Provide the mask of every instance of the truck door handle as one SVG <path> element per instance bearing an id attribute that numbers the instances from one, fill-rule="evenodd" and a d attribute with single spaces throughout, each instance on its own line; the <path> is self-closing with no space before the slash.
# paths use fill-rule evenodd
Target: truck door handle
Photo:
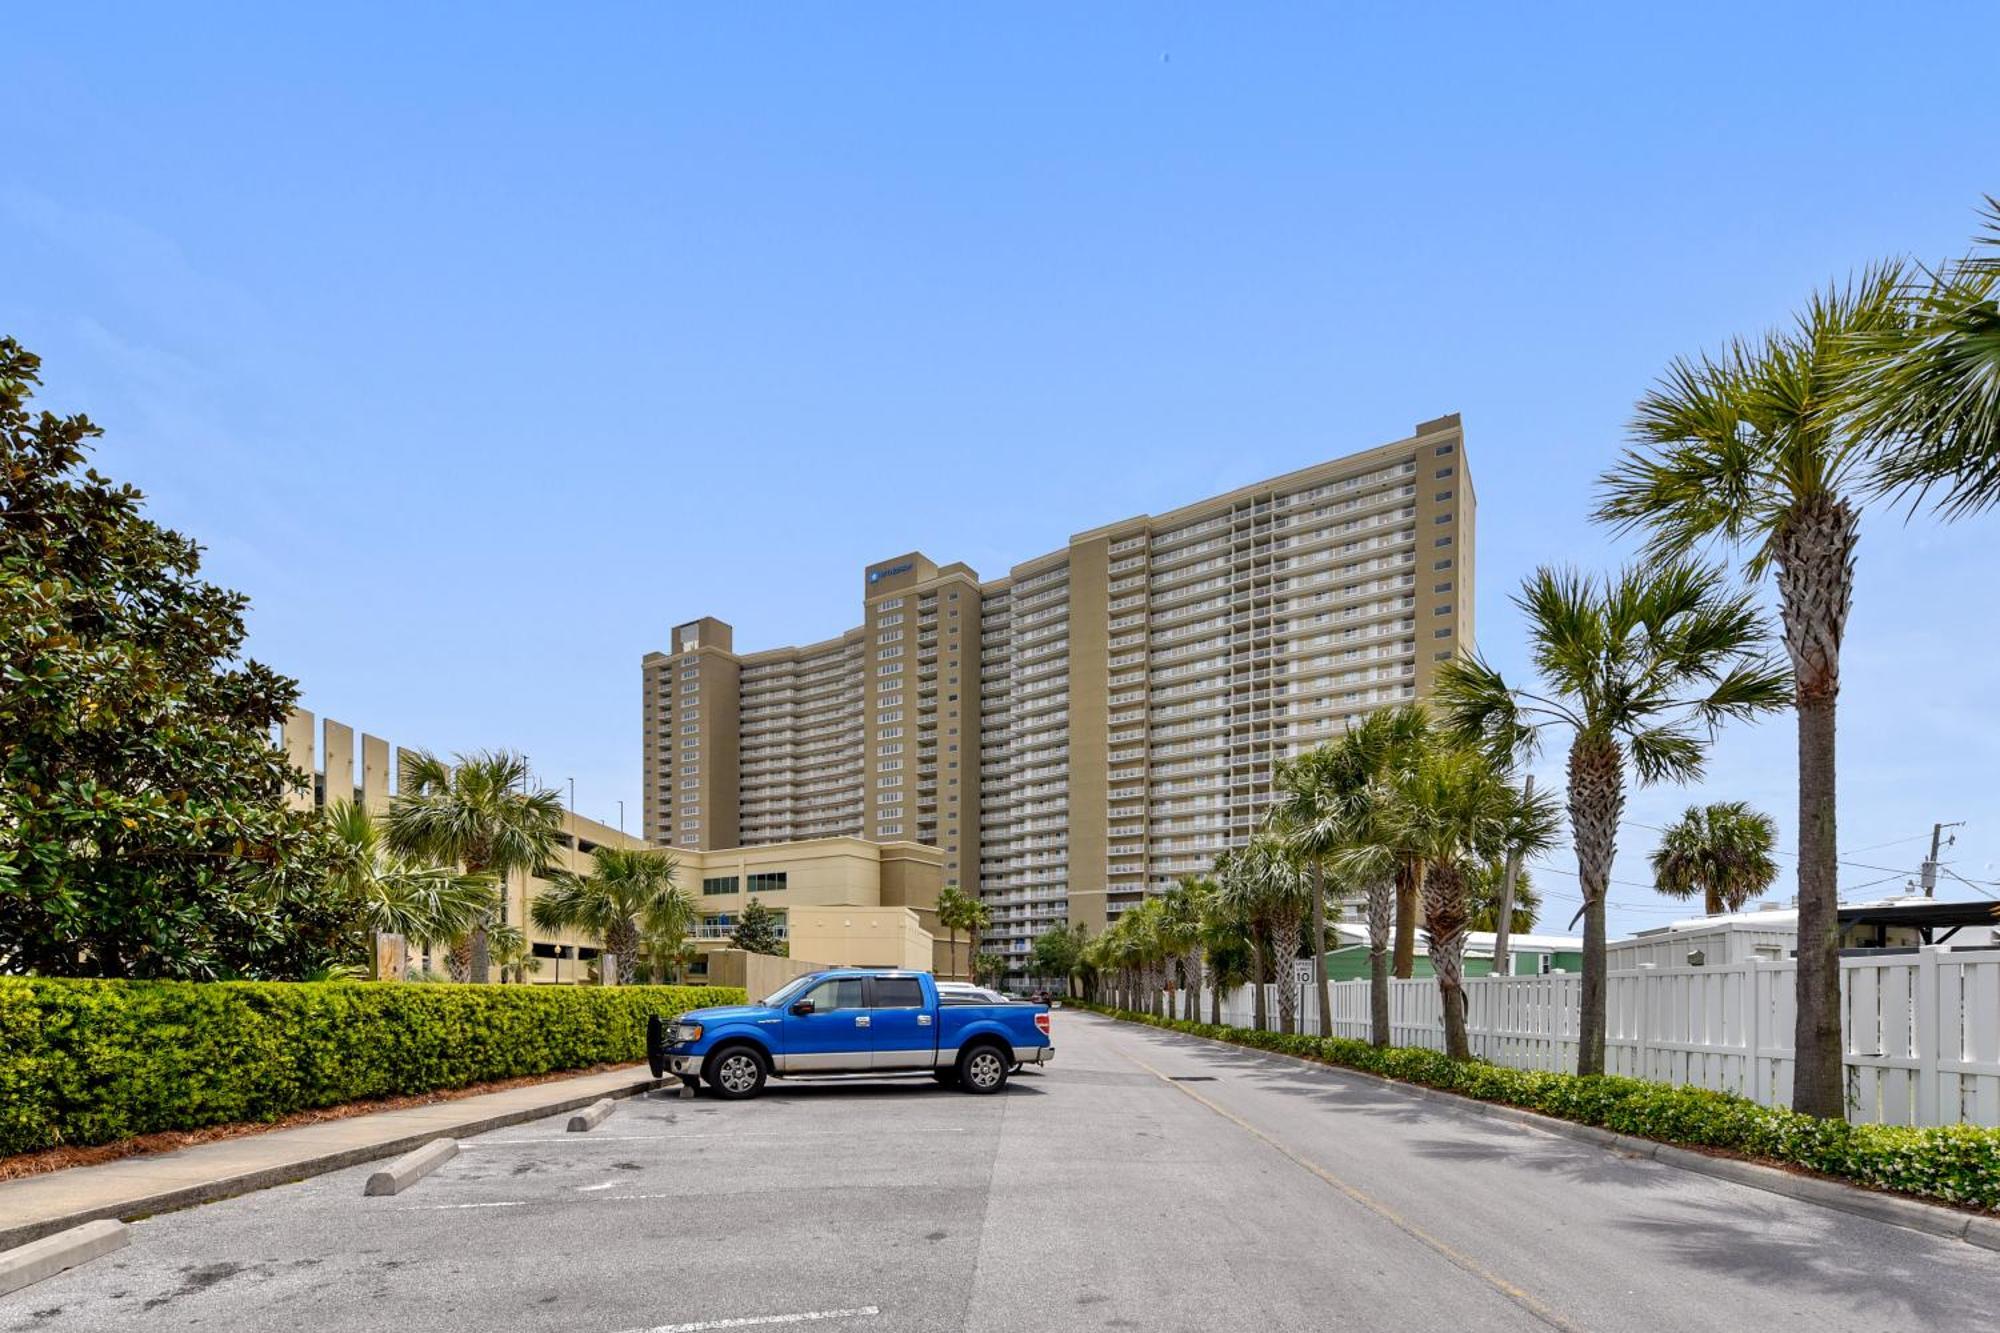
<path id="1" fill-rule="evenodd" d="M 863 1015 L 856 1017 L 855 1024 L 857 1028 L 865 1028 L 869 1027 L 871 1021 L 869 1016 Z"/>
<path id="2" fill-rule="evenodd" d="M 931 1016 L 927 1014 L 919 1014 L 916 1020 L 918 1026 L 929 1026 L 932 1022 Z"/>

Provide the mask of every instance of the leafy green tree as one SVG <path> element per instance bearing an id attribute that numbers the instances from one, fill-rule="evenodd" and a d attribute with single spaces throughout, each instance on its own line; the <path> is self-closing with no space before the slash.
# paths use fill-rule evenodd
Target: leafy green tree
<path id="1" fill-rule="evenodd" d="M 436 866 L 413 861 L 390 851 L 384 831 L 363 804 L 341 800 L 323 810 L 328 846 L 328 877 L 330 884 L 353 902 L 363 927 L 372 933 L 401 935 L 417 948 L 447 947 L 464 938 L 491 914 L 497 891 L 491 874 L 468 875 L 452 865 Z"/>
<path id="2" fill-rule="evenodd" d="M 1257 835 L 1230 863 L 1229 871 L 1217 873 L 1218 890 L 1259 932 L 1261 944 L 1267 944 L 1268 970 L 1277 987 L 1279 1029 L 1288 1034 L 1296 1031 L 1297 994 L 1291 978 L 1291 964 L 1297 959 L 1306 922 L 1310 919 L 1314 881 L 1302 858 L 1281 838 L 1267 831 Z"/>
<path id="3" fill-rule="evenodd" d="M 1740 801 L 1688 807 L 1680 819 L 1665 829 L 1650 861 L 1657 891 L 1681 899 L 1702 898 L 1707 915 L 1740 912 L 1748 901 L 1764 891 L 1777 878 L 1778 868 L 1773 855 L 1777 833 L 1772 818 Z"/>
<path id="4" fill-rule="evenodd" d="M 540 972 L 541 960 L 534 955 L 531 942 L 518 926 L 495 924 L 488 928 L 490 957 L 492 966 L 498 973 L 503 983 L 526 984 L 529 973 Z"/>
<path id="5" fill-rule="evenodd" d="M 1222 998 L 1227 992 L 1250 982 L 1254 963 L 1248 922 L 1234 914 L 1219 892 L 1211 892 L 1203 900 L 1202 929 L 1202 952 L 1210 993 L 1210 1023 L 1220 1026 Z"/>
<path id="6" fill-rule="evenodd" d="M 1073 993 L 1073 979 L 1079 971 L 1086 937 L 1081 928 L 1073 928 L 1066 922 L 1058 922 L 1036 937 L 1030 954 L 1031 966 L 1036 976 L 1046 979 L 1060 978 L 1066 994 Z"/>
<path id="7" fill-rule="evenodd" d="M 1904 289 L 1903 319 L 1861 332 L 1855 340 L 1857 356 L 1847 388 L 1856 405 L 1859 433 L 1870 442 L 1877 470 L 1875 490 L 1919 502 L 1932 498 L 1948 518 L 1973 513 L 2000 502 L 2000 198 L 1986 197 L 1984 232 L 1974 252 L 1927 275 Z"/>
<path id="8" fill-rule="evenodd" d="M 630 849 L 599 845 L 592 852 L 592 870 L 584 876 L 561 870 L 551 871 L 548 888 L 536 897 L 530 908 L 530 918 L 537 927 L 549 932 L 576 931 L 600 942 L 602 953 L 618 960 L 610 976 L 636 970 L 645 938 L 677 931 L 684 937 L 695 916 L 694 904 L 676 884 L 677 862 L 669 852 L 652 849 Z"/>
<path id="9" fill-rule="evenodd" d="M 789 948 L 782 935 L 779 914 L 753 895 L 738 915 L 731 937 L 732 946 L 747 952 L 776 956 L 785 956 Z"/>
<path id="10" fill-rule="evenodd" d="M 101 431 L 85 417 L 30 412 L 41 362 L 11 338 L 0 338 L 0 971 L 107 977 L 298 977 L 339 960 L 352 949 L 352 917 L 323 883 L 320 834 L 310 814 L 285 810 L 285 794 L 303 783 L 270 738 L 297 698 L 295 682 L 241 656 L 247 598 L 199 578 L 200 547 L 142 516 L 142 494 L 87 467 L 88 449 Z"/>
<path id="11" fill-rule="evenodd" d="M 1156 929 L 1158 942 L 1173 970 L 1175 986 L 1182 998 L 1182 1018 L 1191 1021 L 1197 1018 L 1196 1006 L 1202 977 L 1203 920 L 1206 900 L 1215 890 L 1213 881 L 1204 876 L 1186 875 L 1157 898 L 1159 915 Z"/>
<path id="12" fill-rule="evenodd" d="M 1606 1002 L 1605 904 L 1629 767 L 1640 784 L 1698 779 L 1704 770 L 1704 746 L 1726 719 L 1748 719 L 1783 705 L 1788 677 L 1766 656 L 1764 626 L 1750 594 L 1729 587 L 1721 572 L 1680 562 L 1634 568 L 1603 579 L 1545 567 L 1529 578 L 1514 599 L 1527 621 L 1537 685 L 1532 691 L 1508 680 L 1480 657 L 1454 659 L 1441 669 L 1436 689 L 1440 715 L 1461 737 L 1481 741 L 1503 760 L 1532 756 L 1549 728 L 1568 732 L 1567 808 L 1583 897 L 1584 938 L 1578 1074 L 1604 1073 Z"/>
<path id="13" fill-rule="evenodd" d="M 532 871 L 549 863 L 561 843 L 563 809 L 558 792 L 546 788 L 530 791 L 527 761 L 517 754 L 497 750 L 456 756 L 450 764 L 428 751 L 419 751 L 405 769 L 400 791 L 392 798 L 384 823 L 390 850 L 407 857 L 455 863 L 469 874 L 490 874 L 502 882 L 512 873 Z M 488 938 L 491 916 L 479 923 L 453 952 L 453 970 L 475 982 L 487 982 L 490 965 Z"/>
<path id="14" fill-rule="evenodd" d="M 992 952 L 980 952 L 972 956 L 972 963 L 975 979 L 984 985 L 996 987 L 1002 985 L 1007 969 L 1007 959 L 1000 954 Z"/>
<path id="15" fill-rule="evenodd" d="M 1603 479 L 1599 518 L 1620 530 L 1643 530 L 1653 556 L 1676 560 L 1713 545 L 1743 551 L 1754 578 L 1774 570 L 1798 727 L 1798 952 L 1793 1109 L 1828 1119 L 1845 1116 L 1845 1093 L 1839 1010 L 1836 755 L 1841 650 L 1852 597 L 1861 503 L 1878 485 L 1870 438 L 1863 432 L 1851 393 L 1858 345 L 1893 334 L 1906 323 L 1901 270 L 1882 265 L 1846 286 L 1815 295 L 1792 329 L 1732 342 L 1721 356 L 1676 361 L 1661 384 L 1639 402 L 1632 430 L 1636 443 Z"/>

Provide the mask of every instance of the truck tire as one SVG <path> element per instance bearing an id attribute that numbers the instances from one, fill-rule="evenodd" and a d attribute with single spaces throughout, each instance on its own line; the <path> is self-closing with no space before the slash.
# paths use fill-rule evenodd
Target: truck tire
<path id="1" fill-rule="evenodd" d="M 714 1092 L 717 1097 L 726 1100 L 752 1099 L 762 1091 L 767 1077 L 766 1065 L 760 1054 L 748 1044 L 735 1044 L 722 1047 L 712 1053 L 705 1063 L 700 1077 Z"/>
<path id="2" fill-rule="evenodd" d="M 1008 1078 L 1011 1054 L 993 1043 L 981 1043 L 964 1049 L 957 1063 L 958 1082 L 966 1092 L 983 1095 L 998 1092 L 1004 1088 Z"/>

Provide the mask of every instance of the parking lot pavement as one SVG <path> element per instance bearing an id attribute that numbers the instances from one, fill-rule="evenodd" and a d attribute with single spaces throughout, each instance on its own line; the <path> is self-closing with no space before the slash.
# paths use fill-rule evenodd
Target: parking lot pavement
<path id="1" fill-rule="evenodd" d="M 1992 1254 L 1442 1109 L 1346 1077 L 1069 1012 L 1057 1016 L 1058 1062 L 985 1099 L 922 1083 L 775 1085 L 759 1102 L 629 1100 L 590 1134 L 566 1134 L 561 1116 L 464 1140 L 461 1154 L 395 1197 L 363 1198 L 366 1166 L 135 1224 L 130 1248 L 0 1300 L 0 1330 L 559 1329 L 579 1333 L 809 1326 L 833 1330 L 1298 1329 L 1416 1322 L 1465 1329 L 1812 1329 L 1968 1326 L 2000 1300 Z"/>

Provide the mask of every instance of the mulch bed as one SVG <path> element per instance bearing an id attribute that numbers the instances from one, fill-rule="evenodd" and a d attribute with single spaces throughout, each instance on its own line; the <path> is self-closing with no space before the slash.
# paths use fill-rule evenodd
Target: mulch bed
<path id="1" fill-rule="evenodd" d="M 271 1122 L 238 1122 L 182 1131 L 160 1131 L 87 1147 L 59 1147 L 0 1158 L 0 1181 L 9 1180 L 132 1157 L 170 1152 L 190 1146 L 378 1112 L 411 1108 L 629 1067 L 621 1064 L 602 1064 L 587 1068 L 483 1083 L 413 1095 L 360 1101 L 302 1111 Z"/>

